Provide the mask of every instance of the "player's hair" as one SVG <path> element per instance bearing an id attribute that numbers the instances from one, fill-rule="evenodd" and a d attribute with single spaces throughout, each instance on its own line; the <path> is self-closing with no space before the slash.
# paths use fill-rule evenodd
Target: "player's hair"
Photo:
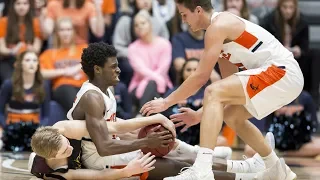
<path id="1" fill-rule="evenodd" d="M 208 12 L 209 11 L 213 9 L 213 7 L 211 3 L 211 0 L 174 0 L 177 2 L 175 3 L 181 4 L 185 6 L 187 8 L 192 12 L 194 12 L 194 11 L 197 6 L 201 6 L 204 10 Z"/>
<path id="2" fill-rule="evenodd" d="M 39 127 L 33 135 L 31 141 L 31 145 L 32 149 L 37 155 L 47 159 L 50 158 L 54 158 L 59 150 L 61 146 L 62 139 L 58 129 L 55 128 L 50 126 L 46 126 L 46 127 Z"/>
<path id="3" fill-rule="evenodd" d="M 103 67 L 106 62 L 107 62 L 108 58 L 112 57 L 116 57 L 117 53 L 116 48 L 115 50 L 114 46 L 107 44 L 103 42 L 99 42 L 97 43 L 93 43 L 89 44 L 87 48 L 83 49 L 82 55 L 81 58 L 81 62 L 83 71 L 84 71 L 90 80 L 93 80 L 94 78 L 94 66 L 96 65 L 102 67 Z"/>

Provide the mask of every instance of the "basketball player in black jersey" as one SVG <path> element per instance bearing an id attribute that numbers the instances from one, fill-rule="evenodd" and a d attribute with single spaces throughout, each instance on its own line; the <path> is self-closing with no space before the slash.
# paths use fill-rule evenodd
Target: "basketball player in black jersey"
<path id="1" fill-rule="evenodd" d="M 91 180 L 108 179 L 112 180 L 135 176 L 141 180 L 161 180 L 165 177 L 179 173 L 181 168 L 191 166 L 188 163 L 164 158 L 159 158 L 155 161 L 153 156 L 147 154 L 144 156 L 140 155 L 140 156 L 130 161 L 126 166 L 119 169 L 108 169 L 100 170 L 83 169 L 84 167 L 81 161 L 81 146 L 80 141 L 84 136 L 88 136 L 88 133 L 85 122 L 81 120 L 75 120 L 71 121 L 61 121 L 50 127 L 43 127 L 38 129 L 32 137 L 31 145 L 33 150 L 37 155 L 31 154 L 29 162 L 29 168 L 32 174 L 40 178 L 66 180 L 64 179 Z M 137 118 L 127 121 L 113 123 L 111 122 L 107 122 L 110 133 L 119 134 L 136 130 L 151 124 L 160 123 L 167 119 L 162 115 L 158 114 L 153 116 Z M 236 174 L 219 171 L 214 171 L 216 180 L 236 180 Z M 251 173 L 251 178 L 254 179 L 255 173 Z M 189 163 L 193 164 L 194 159 Z"/>

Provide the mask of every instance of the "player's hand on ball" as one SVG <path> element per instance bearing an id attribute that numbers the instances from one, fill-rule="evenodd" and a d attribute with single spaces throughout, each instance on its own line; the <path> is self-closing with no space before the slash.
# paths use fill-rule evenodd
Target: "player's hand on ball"
<path id="1" fill-rule="evenodd" d="M 188 128 L 199 123 L 200 123 L 201 119 L 201 114 L 200 114 L 196 111 L 193 110 L 189 108 L 184 108 L 184 107 L 179 109 L 180 113 L 171 115 L 170 118 L 172 122 L 176 123 L 175 126 L 176 127 L 184 126 L 181 132 L 185 132 Z"/>
<path id="2" fill-rule="evenodd" d="M 161 125 L 158 125 L 150 130 L 146 137 L 147 139 L 149 149 L 150 148 L 164 147 L 168 147 L 170 142 L 174 141 L 173 140 L 173 136 L 170 131 L 168 131 L 154 132 L 160 129 Z"/>
<path id="3" fill-rule="evenodd" d="M 166 102 L 163 98 L 159 98 L 155 99 L 146 103 L 147 104 L 144 104 L 140 111 L 141 114 L 144 115 L 148 116 L 152 114 L 161 112 L 167 109 L 168 107 L 167 103 Z"/>
<path id="4" fill-rule="evenodd" d="M 145 155 L 144 156 L 142 152 L 141 155 L 130 161 L 126 167 L 125 166 L 124 170 L 128 177 L 132 176 L 133 175 L 139 174 L 153 170 L 156 167 L 152 166 L 154 165 L 156 161 L 154 158 L 156 157 L 153 155 L 150 154 L 152 153 L 148 153 Z"/>
<path id="5" fill-rule="evenodd" d="M 156 119 L 158 119 L 160 124 L 165 128 L 171 132 L 174 138 L 176 137 L 176 131 L 175 124 L 170 120 L 168 118 L 161 114 L 158 114 L 154 115 Z"/>

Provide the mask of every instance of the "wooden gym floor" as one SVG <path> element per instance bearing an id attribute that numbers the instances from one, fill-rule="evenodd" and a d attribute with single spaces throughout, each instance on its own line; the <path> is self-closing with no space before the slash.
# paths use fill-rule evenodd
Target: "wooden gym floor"
<path id="1" fill-rule="evenodd" d="M 20 153 L 15 155 L 11 153 L 1 152 L 0 155 L 0 161 L 1 165 L 0 170 L 0 180 L 33 180 L 38 179 L 30 175 L 27 170 L 28 166 L 28 161 L 29 153 Z M 320 180 L 320 160 L 313 159 L 299 158 L 286 158 L 287 163 L 298 176 L 298 180 Z M 242 156 L 242 152 L 233 152 L 233 159 L 241 159 Z"/>

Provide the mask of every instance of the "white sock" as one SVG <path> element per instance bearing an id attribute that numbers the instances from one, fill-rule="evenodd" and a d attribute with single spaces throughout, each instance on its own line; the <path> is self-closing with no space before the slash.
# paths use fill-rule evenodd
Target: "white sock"
<path id="1" fill-rule="evenodd" d="M 264 157 L 262 157 L 263 160 L 265 164 L 266 168 L 267 169 L 271 167 L 275 164 L 276 164 L 276 163 L 279 159 L 275 152 L 273 150 L 268 156 Z"/>
<path id="2" fill-rule="evenodd" d="M 236 173 L 235 180 L 255 180 L 256 176 L 256 173 Z"/>
<path id="3" fill-rule="evenodd" d="M 249 166 L 247 163 L 240 163 L 239 165 L 239 162 L 233 163 L 236 161 L 234 160 L 227 160 L 227 172 L 233 173 L 233 172 L 237 171 L 246 172 L 248 170 Z M 239 170 L 241 168 L 244 170 Z M 242 165 L 240 168 L 240 164 Z"/>
<path id="4" fill-rule="evenodd" d="M 230 159 L 232 154 L 232 149 L 230 147 L 218 146 L 219 147 L 215 147 L 213 157 L 217 158 L 226 159 Z"/>
<path id="5" fill-rule="evenodd" d="M 212 162 L 213 156 L 213 150 L 208 148 L 202 148 L 202 146 L 198 152 L 198 154 L 194 164 L 194 166 L 196 166 L 206 171 L 209 170 L 211 171 L 212 170 L 213 160 Z"/>

